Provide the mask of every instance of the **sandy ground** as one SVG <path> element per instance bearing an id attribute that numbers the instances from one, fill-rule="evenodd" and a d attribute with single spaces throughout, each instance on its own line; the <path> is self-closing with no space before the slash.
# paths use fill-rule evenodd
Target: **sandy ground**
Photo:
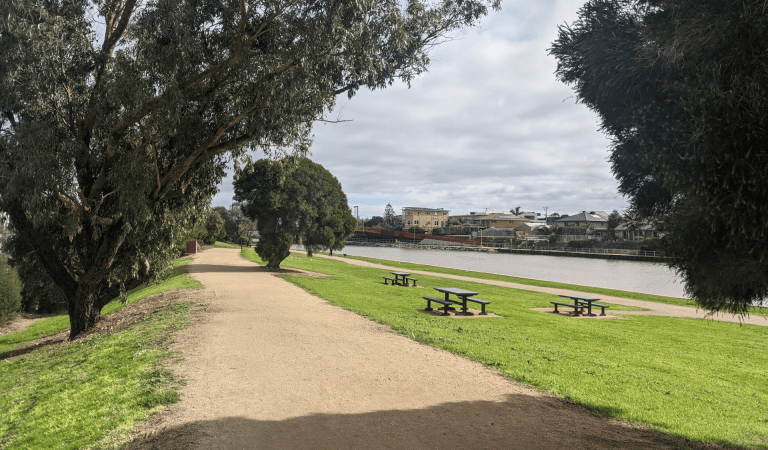
<path id="1" fill-rule="evenodd" d="M 498 372 L 444 351 L 415 342 L 365 318 L 333 306 L 241 258 L 238 250 L 212 249 L 197 255 L 188 272 L 204 284 L 208 306 L 196 324 L 178 334 L 176 348 L 185 359 L 172 367 L 187 380 L 180 403 L 171 406 L 140 429 L 142 435 L 132 443 L 132 449 L 656 449 L 679 448 L 680 440 L 608 419 L 596 417 L 584 409 L 504 378 Z M 693 448 L 718 448 L 693 444 Z"/>
<path id="2" fill-rule="evenodd" d="M 638 315 L 661 316 L 684 318 L 706 319 L 716 321 L 741 323 L 762 326 L 768 326 L 768 317 L 762 316 L 742 316 L 726 313 L 710 314 L 706 311 L 692 307 L 672 305 L 597 294 L 592 294 L 591 296 L 600 298 L 602 301 L 619 305 L 632 306 L 648 309 L 650 311 L 622 311 L 616 313 L 623 315 Z M 489 280 L 470 277 L 415 270 L 408 270 L 413 274 L 420 274 L 462 281 L 467 281 L 504 287 L 561 295 L 590 295 L 589 293 L 571 291 L 566 289 L 561 289 L 533 286 L 503 281 Z M 379 268 L 383 270 L 402 270 L 395 265 L 388 266 L 347 258 L 332 258 L 354 265 Z M 325 255 L 315 255 L 319 257 L 330 258 Z M 583 319 L 589 320 L 593 318 L 583 317 Z"/>
<path id="3" fill-rule="evenodd" d="M 29 325 L 42 318 L 51 317 L 51 315 L 45 315 L 26 313 L 19 313 L 14 320 L 11 321 L 0 327 L 0 336 L 26 330 Z"/>

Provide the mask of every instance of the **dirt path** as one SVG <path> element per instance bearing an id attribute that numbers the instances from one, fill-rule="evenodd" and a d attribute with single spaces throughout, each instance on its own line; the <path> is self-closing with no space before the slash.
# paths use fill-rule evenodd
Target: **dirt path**
<path id="1" fill-rule="evenodd" d="M 365 318 L 333 306 L 239 257 L 238 250 L 212 249 L 200 254 L 188 268 L 193 277 L 204 283 L 211 304 L 203 320 L 179 334 L 177 348 L 185 359 L 174 368 L 188 381 L 179 404 L 173 405 L 147 426 L 151 437 L 132 444 L 134 449 L 560 449 L 628 449 L 677 448 L 673 439 L 611 420 L 597 418 L 584 409 L 520 385 L 479 364 L 411 340 Z"/>
<path id="2" fill-rule="evenodd" d="M 599 294 L 592 294 L 606 302 L 621 305 L 637 307 L 648 309 L 650 311 L 623 311 L 616 313 L 623 315 L 639 315 L 660 316 L 684 318 L 706 319 L 718 321 L 741 323 L 762 326 L 768 326 L 768 317 L 760 316 L 752 316 L 746 317 L 725 313 L 719 313 L 715 315 L 710 315 L 705 311 L 692 307 L 672 305 L 660 303 L 629 299 Z M 533 286 L 516 283 L 463 276 L 416 270 L 409 270 L 410 273 L 492 285 L 560 295 L 561 294 L 584 295 L 584 292 L 579 292 L 563 289 Z M 389 266 L 362 261 L 354 259 L 334 257 L 334 259 L 354 265 L 378 268 L 385 270 L 403 270 L 395 266 Z M 314 255 L 318 257 L 331 258 L 326 255 Z"/>

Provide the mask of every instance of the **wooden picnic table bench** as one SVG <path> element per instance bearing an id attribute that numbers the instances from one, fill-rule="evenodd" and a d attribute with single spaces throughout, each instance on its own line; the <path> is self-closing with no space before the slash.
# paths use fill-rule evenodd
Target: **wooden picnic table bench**
<path id="1" fill-rule="evenodd" d="M 448 316 L 450 315 L 448 311 L 455 308 L 451 308 L 451 304 L 460 304 L 459 302 L 455 302 L 451 300 L 447 300 L 426 296 L 425 296 L 422 298 L 427 300 L 427 308 L 425 308 L 425 311 L 432 311 L 431 303 L 433 302 L 438 303 L 444 305 L 442 309 L 443 309 L 444 313 L 440 316 Z"/>
<path id="2" fill-rule="evenodd" d="M 577 316 L 581 314 L 583 311 L 584 306 L 578 304 L 574 304 L 552 301 L 551 302 L 555 308 L 554 312 L 558 314 L 558 306 L 561 306 L 573 308 L 574 310 L 573 314 Z"/>
<path id="3" fill-rule="evenodd" d="M 471 316 L 475 314 L 468 311 L 467 304 L 468 301 L 472 301 L 482 305 L 482 311 L 479 315 L 486 315 L 485 306 L 491 302 L 471 297 L 478 294 L 478 292 L 469 291 L 457 288 L 442 288 L 436 287 L 435 290 L 445 294 L 445 301 L 449 301 L 449 294 L 456 295 L 462 302 L 453 302 L 462 305 L 461 311 L 457 311 L 455 315 L 462 315 Z"/>
<path id="4" fill-rule="evenodd" d="M 601 312 L 600 316 L 606 316 L 605 311 L 606 308 L 610 308 L 610 305 L 598 304 L 599 303 L 590 302 L 586 302 L 579 300 L 578 301 L 580 304 L 588 306 L 588 315 L 593 315 L 595 314 L 591 314 L 591 307 L 599 307 L 601 308 Z"/>
<path id="5" fill-rule="evenodd" d="M 478 315 L 487 315 L 487 313 L 485 310 L 485 306 L 491 303 L 492 302 L 476 298 L 467 297 L 465 301 L 471 301 L 477 303 L 481 305 L 481 311 Z"/>

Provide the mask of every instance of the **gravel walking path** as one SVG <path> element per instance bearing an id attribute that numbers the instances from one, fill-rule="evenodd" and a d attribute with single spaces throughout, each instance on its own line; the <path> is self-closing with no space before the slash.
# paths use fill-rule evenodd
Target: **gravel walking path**
<path id="1" fill-rule="evenodd" d="M 239 257 L 238 250 L 212 249 L 197 255 L 189 269 L 190 275 L 204 283 L 209 308 L 198 323 L 179 333 L 175 348 L 183 358 L 173 369 L 188 381 L 179 404 L 171 405 L 144 428 L 149 437 L 133 442 L 132 449 L 610 449 L 678 449 L 673 438 L 608 419 L 595 417 L 588 411 L 515 382 L 482 365 L 411 340 L 365 318 L 333 306 Z"/>

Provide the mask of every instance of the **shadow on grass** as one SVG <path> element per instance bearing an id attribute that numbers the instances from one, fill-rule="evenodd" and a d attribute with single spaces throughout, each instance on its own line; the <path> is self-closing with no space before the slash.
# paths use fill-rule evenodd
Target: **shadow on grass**
<path id="1" fill-rule="evenodd" d="M 69 335 L 69 328 L 67 330 L 43 337 L 37 340 L 32 343 L 18 348 L 0 352 L 0 360 L 25 355 L 41 348 L 64 343 L 68 341 Z"/>
<path id="2" fill-rule="evenodd" d="M 385 410 L 361 413 L 314 414 L 280 420 L 258 420 L 241 417 L 227 417 L 214 420 L 197 421 L 162 429 L 134 440 L 128 448 L 132 450 L 205 448 L 228 449 L 260 448 L 265 449 L 562 449 L 730 449 L 736 448 L 691 442 L 665 434 L 620 423 L 614 420 L 598 418 L 582 408 L 548 396 L 509 395 L 505 401 L 475 401 L 446 403 L 418 409 L 402 410 Z M 254 400 L 253 411 L 258 413 L 271 407 Z M 161 417 L 156 423 L 164 423 Z"/>
<path id="3" fill-rule="evenodd" d="M 192 264 L 184 266 L 184 268 L 189 274 L 202 273 L 246 273 L 263 272 L 276 274 L 297 275 L 302 275 L 306 274 L 306 271 L 300 269 L 282 268 L 275 270 L 268 269 L 264 266 L 260 266 L 255 264 L 246 266 L 233 266 L 225 265 L 203 264 Z"/>

